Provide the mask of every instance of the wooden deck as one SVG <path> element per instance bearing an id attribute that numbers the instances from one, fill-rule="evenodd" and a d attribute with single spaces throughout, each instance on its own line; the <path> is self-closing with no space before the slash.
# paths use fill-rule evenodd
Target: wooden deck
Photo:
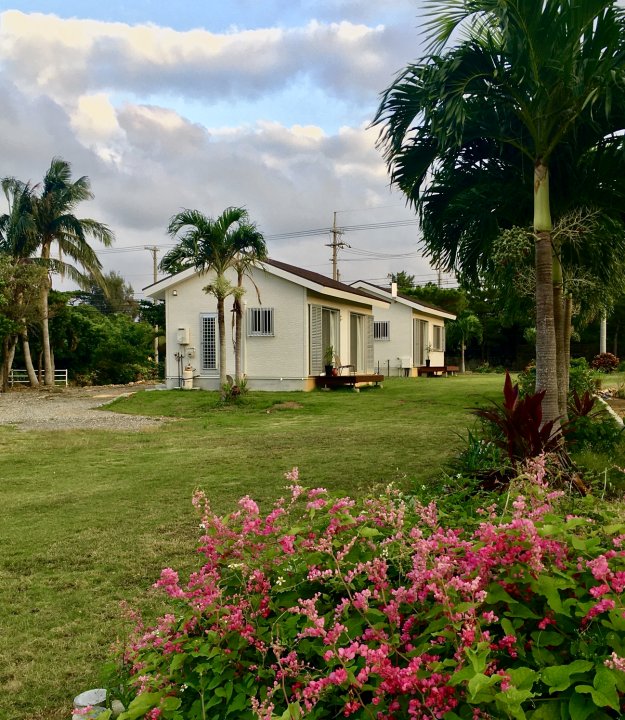
<path id="1" fill-rule="evenodd" d="M 352 374 L 329 376 L 322 375 L 315 377 L 315 383 L 317 388 L 327 388 L 348 387 L 355 388 L 357 384 L 375 383 L 375 385 L 384 381 L 384 375 L 380 374 L 369 374 L 356 373 Z"/>
<path id="2" fill-rule="evenodd" d="M 421 366 L 417 367 L 418 376 L 423 376 L 434 377 L 442 375 L 452 375 L 460 371 L 458 366 L 447 365 L 445 366 Z"/>

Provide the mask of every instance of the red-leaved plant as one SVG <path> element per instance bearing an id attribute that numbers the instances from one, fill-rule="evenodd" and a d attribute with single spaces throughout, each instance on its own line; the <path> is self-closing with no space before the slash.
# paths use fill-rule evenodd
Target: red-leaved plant
<path id="1" fill-rule="evenodd" d="M 542 402 L 545 394 L 545 390 L 519 397 L 519 384 L 513 384 L 507 371 L 503 390 L 504 398 L 502 405 L 493 402 L 493 408 L 476 408 L 471 412 L 489 423 L 498 431 L 491 440 L 506 452 L 510 461 L 514 464 L 536 457 L 544 453 L 554 453 L 562 450 L 563 438 L 561 430 L 554 420 L 543 423 Z"/>
<path id="2" fill-rule="evenodd" d="M 184 584 L 173 569 L 166 568 L 155 586 L 167 596 L 171 610 L 150 627 L 139 623 L 123 657 L 136 696 L 120 720 L 254 720 L 325 720 L 348 717 L 371 720 L 513 718 L 620 718 L 625 712 L 625 626 L 623 596 L 625 588 L 625 522 L 613 508 L 585 499 L 597 521 L 565 514 L 558 505 L 560 493 L 551 491 L 545 481 L 544 458 L 532 461 L 515 494 L 511 489 L 503 511 L 493 505 L 463 528 L 443 523 L 434 504 L 425 506 L 394 493 L 359 503 L 349 498 L 331 499 L 325 489 L 306 490 L 299 485 L 297 469 L 289 473 L 290 497 L 278 501 L 266 515 L 249 496 L 242 499 L 236 512 L 222 518 L 211 511 L 207 496 L 198 491 L 193 501 L 202 514 L 201 565 Z"/>

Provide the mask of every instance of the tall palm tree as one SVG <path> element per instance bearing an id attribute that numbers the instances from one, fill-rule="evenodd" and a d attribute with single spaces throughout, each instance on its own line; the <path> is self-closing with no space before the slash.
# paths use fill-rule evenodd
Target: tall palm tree
<path id="1" fill-rule="evenodd" d="M 237 340 L 235 345 L 239 359 L 236 364 L 240 375 L 240 304 L 236 300 L 242 296 L 242 278 L 248 266 L 267 255 L 263 237 L 249 220 L 247 211 L 239 207 L 228 207 L 215 220 L 196 210 L 185 209 L 171 218 L 167 232 L 174 238 L 179 237 L 179 243 L 162 258 L 160 268 L 167 272 L 177 272 L 192 267 L 200 273 L 215 272 L 215 280 L 203 289 L 217 298 L 220 386 L 224 386 L 227 381 L 225 333 L 225 298 L 234 294 L 237 319 Z M 229 283 L 226 277 L 227 270 L 235 268 L 239 279 L 236 287 Z"/>
<path id="2" fill-rule="evenodd" d="M 623 10 L 611 0 L 432 0 L 429 35 L 432 42 L 430 54 L 404 71 L 384 95 L 375 122 L 382 124 L 381 143 L 394 181 L 418 209 L 422 206 L 426 181 L 452 156 L 477 154 L 475 166 L 488 174 L 494 165 L 483 161 L 483 145 L 493 145 L 502 153 L 517 153 L 532 171 L 535 250 L 537 337 L 536 344 L 537 388 L 547 390 L 543 404 L 545 422 L 559 417 L 558 385 L 562 383 L 559 358 L 564 357 L 564 333 L 555 330 L 563 325 L 562 279 L 559 247 L 552 243 L 552 206 L 550 200 L 550 176 L 557 177 L 557 155 L 583 149 L 612 155 L 623 149 L 623 138 L 618 132 L 625 127 L 624 79 L 625 75 L 625 24 Z M 444 51 L 452 36 L 460 38 L 458 44 Z"/>
<path id="3" fill-rule="evenodd" d="M 33 194 L 32 213 L 41 258 L 50 270 L 66 276 L 85 287 L 93 279 L 102 283 L 101 264 L 95 252 L 86 239 L 91 237 L 107 246 L 112 243 L 114 236 L 111 230 L 104 224 L 90 218 L 78 218 L 74 213 L 80 203 L 93 198 L 89 178 L 84 176 L 72 181 L 70 163 L 55 156 L 45 175 L 42 184 L 36 188 L 39 192 Z M 48 301 L 51 284 L 50 278 L 41 293 L 42 327 L 42 338 L 45 374 L 45 385 L 54 385 L 54 372 L 50 342 Z M 59 260 L 52 257 L 53 246 L 58 246 Z M 61 259 L 66 256 L 83 270 Z"/>
<path id="4" fill-rule="evenodd" d="M 11 314 L 15 319 L 15 331 L 12 336 L 3 338 L 3 388 L 5 388 L 11 367 L 17 339 L 21 336 L 25 364 L 31 386 L 36 387 L 39 383 L 32 361 L 28 331 L 28 320 L 32 320 L 32 302 L 33 293 L 42 287 L 45 271 L 32 256 L 37 247 L 36 233 L 32 213 L 33 190 L 29 183 L 24 183 L 14 178 L 4 178 L 1 183 L 8 205 L 8 212 L 0 215 L 0 254 L 8 259 L 13 268 L 10 285 L 12 290 L 11 305 Z"/>

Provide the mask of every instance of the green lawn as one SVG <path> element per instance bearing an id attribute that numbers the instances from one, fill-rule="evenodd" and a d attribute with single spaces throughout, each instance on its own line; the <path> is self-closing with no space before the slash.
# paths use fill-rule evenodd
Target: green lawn
<path id="1" fill-rule="evenodd" d="M 198 523 L 189 499 L 197 486 L 206 490 L 218 511 L 229 512 L 244 493 L 266 503 L 280 494 L 285 483 L 283 473 L 297 464 L 303 484 L 352 495 L 367 493 L 392 481 L 408 488 L 436 481 L 442 465 L 461 447 L 467 424 L 474 424 L 467 409 L 501 395 L 502 375 L 474 375 L 466 377 L 388 380 L 381 390 L 250 394 L 242 407 L 220 407 L 213 392 L 143 392 L 108 407 L 123 412 L 174 417 L 165 426 L 141 432 L 77 431 L 22 432 L 10 427 L 0 427 L 1 516 L 0 535 L 0 720 L 59 720 L 67 717 L 72 696 L 99 683 L 99 671 L 113 641 L 124 629 L 119 602 L 125 599 L 154 610 L 157 601 L 147 591 L 164 566 L 191 568 Z"/>

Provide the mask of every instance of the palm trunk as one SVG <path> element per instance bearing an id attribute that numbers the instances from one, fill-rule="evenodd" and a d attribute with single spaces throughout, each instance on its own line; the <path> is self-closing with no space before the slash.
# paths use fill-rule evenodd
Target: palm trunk
<path id="1" fill-rule="evenodd" d="M 536 391 L 546 390 L 542 405 L 544 422 L 557 419 L 559 415 L 558 398 L 557 355 L 553 301 L 553 256 L 551 242 L 551 222 L 549 198 L 549 177 L 548 168 L 539 159 L 535 165 L 534 184 L 534 224 L 536 253 L 535 257 L 536 269 Z"/>
<path id="2" fill-rule="evenodd" d="M 464 338 L 461 342 L 461 373 L 464 374 L 465 372 L 465 347 Z"/>
<path id="3" fill-rule="evenodd" d="M 218 328 L 219 338 L 219 363 L 220 385 L 221 390 L 227 382 L 226 357 L 225 324 L 225 298 L 220 295 L 217 299 Z"/>
<path id="4" fill-rule="evenodd" d="M 49 330 L 49 294 L 51 287 L 51 282 L 49 276 L 48 279 L 42 283 L 41 298 L 42 320 L 42 343 L 44 359 L 44 370 L 45 374 L 44 383 L 47 386 L 54 386 L 54 372 L 52 367 L 51 350 Z M 49 243 L 42 243 L 42 258 L 49 261 L 50 247 Z"/>
<path id="5" fill-rule="evenodd" d="M 236 294 L 234 302 L 235 322 L 235 342 L 234 346 L 235 352 L 235 382 L 239 385 L 242 375 L 242 306 L 240 297 Z M 237 287 L 241 288 L 243 284 L 243 271 L 237 270 Z"/>
<path id="6" fill-rule="evenodd" d="M 21 337 L 25 364 L 31 387 L 38 387 L 39 383 L 36 372 L 33 365 L 30 349 L 28 334 L 28 330 L 24 321 L 23 331 L 22 329 Z"/>
<path id="7" fill-rule="evenodd" d="M 12 366 L 17 340 L 17 336 L 8 336 L 8 335 L 3 338 L 2 356 L 2 363 L 0 377 L 2 392 L 7 392 L 9 384 L 9 377 Z"/>
<path id="8" fill-rule="evenodd" d="M 565 389 L 567 400 L 567 417 L 568 415 L 568 398 L 569 386 L 570 366 L 571 348 L 572 326 L 572 319 L 573 299 L 571 294 L 567 293 L 565 297 L 564 314 L 564 330 L 565 334 L 564 338 L 565 360 Z"/>
<path id="9" fill-rule="evenodd" d="M 558 410 L 561 417 L 566 421 L 567 407 L 567 395 L 565 338 L 566 334 L 564 312 L 563 282 L 560 252 L 560 246 L 552 244 L 553 264 L 553 297 L 554 321 L 556 344 L 558 396 Z"/>

